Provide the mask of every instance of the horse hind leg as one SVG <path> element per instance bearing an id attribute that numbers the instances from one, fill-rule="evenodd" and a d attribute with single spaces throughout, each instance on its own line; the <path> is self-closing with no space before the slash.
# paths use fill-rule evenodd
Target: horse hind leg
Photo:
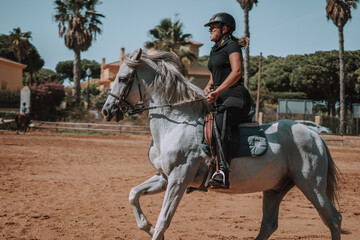
<path id="1" fill-rule="evenodd" d="M 142 210 L 140 206 L 139 200 L 140 196 L 148 194 L 154 194 L 159 193 L 165 191 L 167 183 L 166 179 L 159 173 L 158 173 L 146 181 L 139 185 L 131 189 L 129 196 L 129 201 L 132 206 L 135 217 L 137 222 L 138 228 L 146 232 L 151 236 L 153 236 L 154 232 L 154 228 L 150 222 L 147 219 Z"/>
<path id="2" fill-rule="evenodd" d="M 304 194 L 307 198 L 314 206 L 318 212 L 321 218 L 325 225 L 329 228 L 331 232 L 332 240 L 339 240 L 341 237 L 341 225 L 342 217 L 333 204 L 330 200 L 326 193 L 325 188 L 321 188 L 315 187 L 311 189 L 305 186 L 298 186 L 299 188 Z"/>
<path id="3" fill-rule="evenodd" d="M 272 190 L 268 190 L 263 192 L 263 215 L 260 232 L 256 238 L 256 240 L 264 240 L 269 238 L 271 234 L 275 232 L 278 227 L 278 223 L 279 207 L 281 202 L 283 198 L 287 193 L 294 185 L 294 184 L 290 179 L 286 179 L 282 188 L 278 191 Z"/>
<path id="4" fill-rule="evenodd" d="M 303 192 L 306 197 L 314 206 L 318 212 L 322 220 L 325 224 L 331 231 L 332 240 L 339 240 L 341 237 L 341 228 L 342 216 L 335 207 L 332 201 L 335 197 L 335 193 L 337 188 L 337 184 L 338 172 L 325 143 L 324 143 L 327 159 L 321 158 L 319 157 L 315 159 L 318 164 L 312 164 L 317 167 L 309 171 L 305 175 L 302 171 L 298 172 L 294 175 L 294 181 L 298 188 Z M 327 162 L 327 166 L 325 165 Z"/>

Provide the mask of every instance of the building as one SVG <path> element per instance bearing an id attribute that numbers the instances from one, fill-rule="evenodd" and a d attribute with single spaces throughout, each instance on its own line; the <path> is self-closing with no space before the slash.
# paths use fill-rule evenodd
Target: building
<path id="1" fill-rule="evenodd" d="M 24 87 L 22 82 L 23 78 L 23 69 L 27 67 L 26 65 L 0 57 L 0 79 L 1 89 L 7 89 L 13 91 L 17 90 L 21 90 Z"/>
<path id="2" fill-rule="evenodd" d="M 196 85 L 202 89 L 204 89 L 208 82 L 210 78 L 210 72 L 207 67 L 199 65 L 198 61 L 196 60 L 195 62 L 188 64 L 187 68 L 188 72 L 188 77 L 192 82 L 192 83 Z M 191 41 L 191 48 L 190 48 L 192 52 L 196 57 L 198 60 L 199 56 L 199 48 L 203 45 L 202 43 L 189 40 L 190 43 Z"/>
<path id="3" fill-rule="evenodd" d="M 105 89 L 107 89 L 111 87 L 111 81 L 112 83 L 115 79 L 116 75 L 118 72 L 120 67 L 123 62 L 125 55 L 125 48 L 123 47 L 121 47 L 120 61 L 115 62 L 107 64 L 106 65 L 106 61 L 105 57 L 102 58 L 101 65 L 101 71 L 99 85 L 101 86 L 103 85 Z"/>
<path id="4" fill-rule="evenodd" d="M 103 85 L 105 89 L 110 88 L 112 83 L 115 79 L 117 73 L 120 67 L 124 60 L 125 54 L 125 48 L 121 47 L 120 61 L 110 63 L 106 64 L 105 58 L 102 58 L 101 67 L 101 75 L 99 83 L 100 86 Z M 210 73 L 206 67 L 202 66 L 196 61 L 196 62 L 188 64 L 187 67 L 188 74 L 187 78 L 193 83 L 201 88 L 205 87 L 210 78 Z M 191 50 L 194 55 L 198 58 L 199 54 L 199 48 L 204 44 L 194 41 L 188 40 L 191 44 Z M 148 50 L 147 53 L 151 55 L 151 50 Z"/>

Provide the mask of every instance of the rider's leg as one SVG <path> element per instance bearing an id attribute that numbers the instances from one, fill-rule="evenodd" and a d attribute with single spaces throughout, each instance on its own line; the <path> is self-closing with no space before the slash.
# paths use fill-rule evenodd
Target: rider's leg
<path id="1" fill-rule="evenodd" d="M 215 121 L 218 131 L 223 137 L 221 145 L 223 152 L 224 157 L 223 161 L 227 162 L 230 166 L 231 154 L 231 129 L 237 127 L 239 123 L 246 121 L 249 112 L 251 107 L 251 99 L 247 97 L 242 98 L 234 97 L 229 97 L 224 101 L 222 106 L 218 106 L 217 111 L 215 115 Z M 228 175 L 231 170 L 224 165 L 220 159 L 219 164 L 220 174 L 215 174 L 209 183 L 213 188 L 229 188 L 229 180 Z M 221 158 L 219 150 L 220 148 L 219 144 L 215 140 L 218 159 Z"/>
<path id="2" fill-rule="evenodd" d="M 225 106 L 222 106 L 217 109 L 215 116 L 216 131 L 219 133 L 214 133 L 214 136 L 218 135 L 219 138 L 219 135 L 221 139 L 220 143 L 216 138 L 215 142 L 218 161 L 219 167 L 219 171 L 215 173 L 209 183 L 212 187 L 217 188 L 228 188 L 229 184 L 229 179 L 228 177 L 230 169 L 226 165 L 226 164 L 230 165 L 230 139 L 231 131 L 228 125 L 227 112 Z"/>

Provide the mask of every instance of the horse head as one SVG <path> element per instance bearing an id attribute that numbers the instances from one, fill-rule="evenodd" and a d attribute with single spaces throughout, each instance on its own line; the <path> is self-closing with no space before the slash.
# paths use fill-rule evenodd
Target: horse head
<path id="1" fill-rule="evenodd" d="M 130 115 L 140 112 L 146 108 L 143 107 L 139 109 L 139 105 L 143 105 L 147 98 L 152 99 L 147 104 L 160 109 L 162 105 L 196 102 L 205 98 L 203 91 L 188 81 L 181 73 L 179 69 L 182 67 L 180 59 L 174 54 L 169 52 L 161 52 L 149 55 L 143 54 L 141 48 L 138 52 L 134 52 L 126 56 L 113 83 L 108 97 L 102 110 L 105 120 L 110 121 L 116 115 L 116 121 L 122 120 L 127 112 Z M 205 102 L 199 104 L 206 105 Z"/>
<path id="2" fill-rule="evenodd" d="M 131 67 L 126 64 L 122 64 L 112 85 L 111 90 L 104 105 L 102 109 L 102 113 L 106 121 L 110 121 L 115 116 L 117 122 L 123 119 L 125 114 L 131 110 L 135 109 L 136 104 L 143 99 L 144 86 L 139 78 L 136 67 Z M 135 62 L 139 62 L 141 58 L 142 52 L 140 48 L 139 51 L 132 58 L 131 56 L 131 61 Z"/>

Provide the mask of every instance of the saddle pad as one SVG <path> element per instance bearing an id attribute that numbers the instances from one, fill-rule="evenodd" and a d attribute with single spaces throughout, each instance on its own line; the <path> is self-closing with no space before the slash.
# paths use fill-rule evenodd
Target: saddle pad
<path id="1" fill-rule="evenodd" d="M 246 156 L 255 157 L 263 155 L 266 151 L 268 146 L 267 140 L 263 129 L 260 128 L 259 125 L 253 124 L 250 126 L 246 126 L 245 124 L 241 124 L 238 128 L 232 131 L 232 157 L 244 157 Z M 204 138 L 204 117 L 200 116 L 197 122 L 196 131 L 198 142 L 203 150 L 208 156 L 212 156 L 210 148 L 206 142 Z"/>
<path id="2" fill-rule="evenodd" d="M 233 129 L 232 134 L 232 138 L 231 142 L 232 146 L 232 157 L 244 157 L 246 156 L 255 157 L 263 155 L 266 152 L 268 145 L 264 130 L 258 126 L 256 127 L 240 127 L 236 129 Z"/>

